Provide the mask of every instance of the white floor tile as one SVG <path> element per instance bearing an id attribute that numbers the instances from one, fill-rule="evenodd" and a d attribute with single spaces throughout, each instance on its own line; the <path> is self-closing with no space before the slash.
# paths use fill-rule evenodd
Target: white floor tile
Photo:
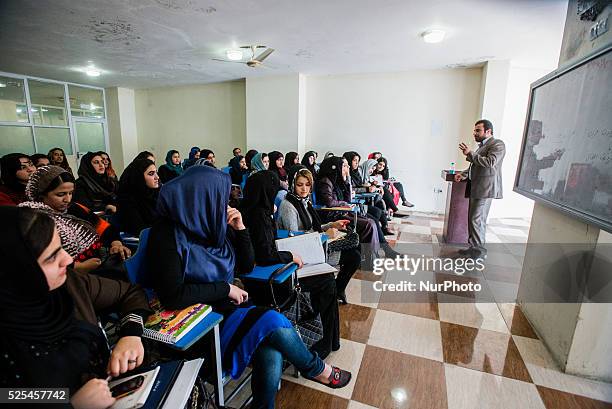
<path id="1" fill-rule="evenodd" d="M 381 310 L 377 310 L 376 314 L 368 342 L 368 344 L 395 351 L 439 361 L 443 361 L 440 323 L 437 320 L 433 320 Z"/>
<path id="2" fill-rule="evenodd" d="M 489 228 L 493 231 L 492 232 L 498 235 L 510 236 L 523 237 L 527 237 L 527 233 L 526 233 L 522 230 L 514 228 L 493 226 Z"/>
<path id="3" fill-rule="evenodd" d="M 509 330 L 498 308 L 497 304 L 493 303 L 472 303 L 462 302 L 452 303 L 454 299 L 461 298 L 455 296 L 443 294 L 438 294 L 438 305 L 440 321 L 443 321 L 475 328 L 480 328 L 509 334 Z"/>
<path id="4" fill-rule="evenodd" d="M 563 373 L 559 368 L 542 341 L 519 336 L 512 336 L 520 353 L 535 384 L 558 390 L 607 402 L 612 402 L 612 384 L 588 379 Z"/>
<path id="5" fill-rule="evenodd" d="M 365 349 L 365 344 L 363 344 L 344 339 L 341 339 L 341 346 L 340 350 L 331 353 L 324 361 L 331 365 L 336 366 L 349 371 L 352 373 L 352 378 L 349 384 L 343 388 L 337 389 L 331 389 L 318 383 L 308 380 L 303 377 L 295 378 L 292 374 L 288 373 L 283 375 L 283 379 L 309 387 L 320 391 L 338 396 L 347 399 L 351 398 L 358 374 Z"/>
<path id="6" fill-rule="evenodd" d="M 374 282 L 365 280 L 361 280 L 353 278 L 349 282 L 345 291 L 349 303 L 373 308 L 377 308 L 381 293 L 374 290 L 373 285 Z"/>
<path id="7" fill-rule="evenodd" d="M 403 232 L 412 233 L 425 234 L 430 235 L 431 233 L 431 227 L 427 226 L 413 225 L 403 224 L 398 227 L 399 231 Z"/>
<path id="8" fill-rule="evenodd" d="M 478 371 L 468 369 L 445 363 L 445 371 L 448 405 L 448 409 L 487 409 L 491 408 L 500 409 L 546 409 L 535 386 L 535 385 L 513 379 Z"/>

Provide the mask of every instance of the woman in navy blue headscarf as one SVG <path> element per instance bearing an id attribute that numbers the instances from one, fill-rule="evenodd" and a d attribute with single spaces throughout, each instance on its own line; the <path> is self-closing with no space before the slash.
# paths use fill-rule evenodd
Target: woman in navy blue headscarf
<path id="1" fill-rule="evenodd" d="M 282 371 L 283 358 L 290 361 L 307 377 L 333 388 L 344 387 L 350 380 L 350 373 L 325 364 L 318 356 L 308 350 L 291 324 L 284 316 L 272 310 L 247 305 L 248 294 L 233 284 L 234 274 L 249 273 L 255 262 L 249 235 L 237 210 L 228 206 L 231 184 L 229 175 L 208 166 L 192 166 L 181 176 L 164 185 L 160 191 L 158 209 L 161 219 L 151 229 L 147 255 L 155 288 L 162 303 L 168 308 L 184 308 L 198 302 L 210 304 L 214 310 L 224 315 L 221 331 L 221 345 L 224 369 L 229 370 L 233 378 L 238 378 L 249 363 L 253 366 L 252 390 L 253 394 L 253 408 L 273 408 L 275 396 Z"/>
<path id="2" fill-rule="evenodd" d="M 192 147 L 189 153 L 188 158 L 184 160 L 183 165 L 183 170 L 187 170 L 190 167 L 194 165 L 196 161 L 200 158 L 200 148 L 198 147 Z"/>

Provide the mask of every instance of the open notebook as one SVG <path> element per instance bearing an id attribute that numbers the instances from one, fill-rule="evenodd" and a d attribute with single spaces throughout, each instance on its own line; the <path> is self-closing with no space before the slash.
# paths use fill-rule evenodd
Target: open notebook
<path id="1" fill-rule="evenodd" d="M 326 263 L 325 252 L 322 245 L 320 233 L 314 232 L 284 239 L 276 240 L 277 249 L 280 251 L 289 251 L 300 256 L 304 264 L 297 272 L 299 278 L 328 273 L 338 271 L 333 267 Z"/>

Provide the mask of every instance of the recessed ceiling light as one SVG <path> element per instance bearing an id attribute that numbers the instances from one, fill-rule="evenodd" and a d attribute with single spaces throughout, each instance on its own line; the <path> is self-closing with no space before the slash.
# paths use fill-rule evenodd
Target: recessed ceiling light
<path id="1" fill-rule="evenodd" d="M 94 67 L 88 67 L 85 72 L 86 74 L 87 75 L 93 77 L 97 77 L 101 75 L 101 72 L 97 69 Z"/>
<path id="2" fill-rule="evenodd" d="M 236 61 L 240 60 L 243 58 L 243 54 L 242 50 L 236 49 L 231 49 L 226 51 L 226 55 L 229 60 Z"/>
<path id="3" fill-rule="evenodd" d="M 435 30 L 428 30 L 422 33 L 421 35 L 423 39 L 424 42 L 429 43 L 437 43 L 442 42 L 445 36 L 445 31 L 437 29 L 433 29 Z"/>

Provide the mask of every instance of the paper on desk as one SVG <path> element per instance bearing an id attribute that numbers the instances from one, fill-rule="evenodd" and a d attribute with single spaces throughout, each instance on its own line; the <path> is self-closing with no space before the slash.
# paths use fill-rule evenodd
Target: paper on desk
<path id="1" fill-rule="evenodd" d="M 291 253 L 299 255 L 304 264 L 314 264 L 325 263 L 325 253 L 321 242 L 320 233 L 314 232 L 284 239 L 276 240 L 277 249 L 280 251 L 290 251 Z"/>

